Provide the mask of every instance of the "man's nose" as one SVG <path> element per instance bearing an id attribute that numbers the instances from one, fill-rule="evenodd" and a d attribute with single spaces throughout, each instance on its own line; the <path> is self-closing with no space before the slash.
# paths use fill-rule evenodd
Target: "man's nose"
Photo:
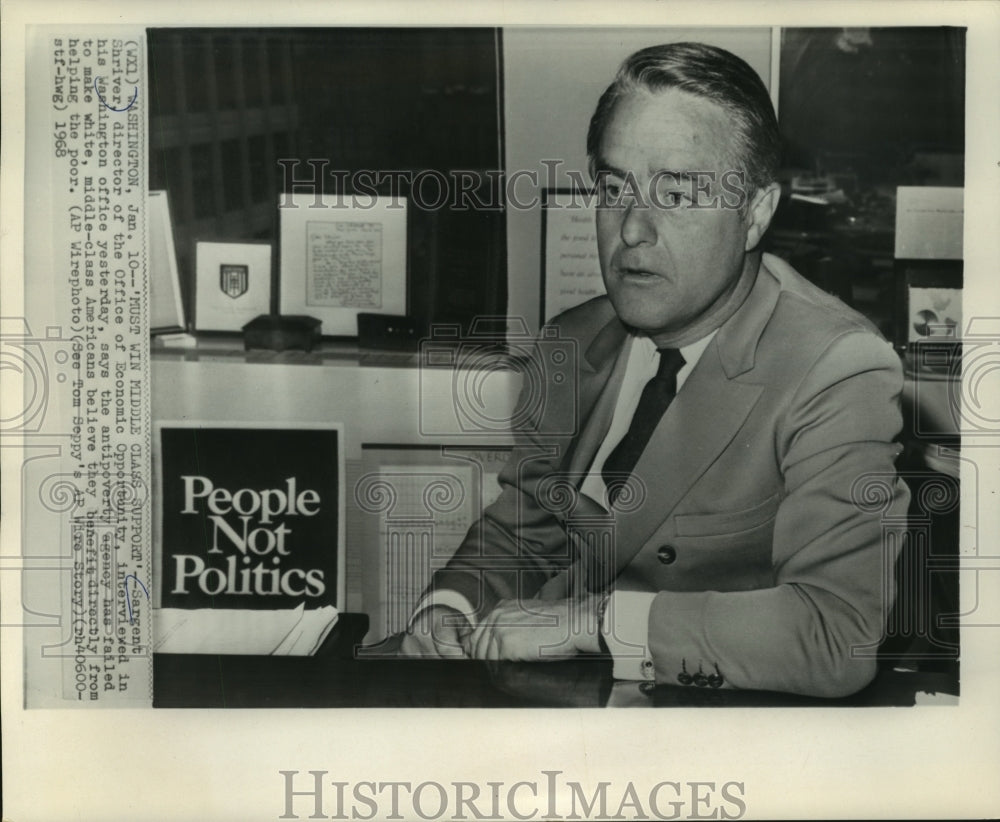
<path id="1" fill-rule="evenodd" d="M 656 232 L 653 220 L 653 210 L 647 205 L 639 203 L 631 203 L 627 208 L 621 224 L 621 236 L 624 243 L 629 246 L 638 246 L 644 244 L 654 244 L 656 240 Z"/>

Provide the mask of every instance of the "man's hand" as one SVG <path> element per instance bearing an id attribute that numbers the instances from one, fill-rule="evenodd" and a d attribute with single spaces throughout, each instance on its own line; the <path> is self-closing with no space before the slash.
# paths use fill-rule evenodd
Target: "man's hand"
<path id="1" fill-rule="evenodd" d="M 463 646 L 465 641 L 471 632 L 471 627 L 467 620 L 458 610 L 445 606 L 436 605 L 425 609 L 418 614 L 409 631 L 405 634 L 399 649 L 399 654 L 405 656 L 419 656 L 439 658 L 460 658 L 466 655 Z"/>
<path id="2" fill-rule="evenodd" d="M 581 652 L 599 652 L 596 598 L 590 597 L 583 600 L 569 599 L 551 601 L 529 600 L 522 603 L 515 601 L 501 601 L 483 622 L 471 633 L 465 646 L 467 654 L 473 658 L 491 660 L 544 661 L 562 658 Z"/>

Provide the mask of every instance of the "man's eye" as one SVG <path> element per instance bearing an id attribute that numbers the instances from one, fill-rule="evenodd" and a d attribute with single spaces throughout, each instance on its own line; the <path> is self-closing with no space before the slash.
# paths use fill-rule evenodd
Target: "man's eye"
<path id="1" fill-rule="evenodd" d="M 600 187 L 600 199 L 599 206 L 605 208 L 616 208 L 624 205 L 622 201 L 623 195 L 623 186 L 617 182 L 603 182 Z"/>
<path id="2" fill-rule="evenodd" d="M 669 191 L 661 192 L 660 201 L 666 206 L 678 206 L 686 202 L 686 192 L 679 190 L 675 190 L 673 191 Z"/>

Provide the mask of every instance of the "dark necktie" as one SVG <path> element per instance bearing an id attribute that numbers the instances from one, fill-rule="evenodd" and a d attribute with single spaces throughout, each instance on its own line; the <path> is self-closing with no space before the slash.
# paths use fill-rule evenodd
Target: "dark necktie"
<path id="1" fill-rule="evenodd" d="M 602 476 L 608 489 L 609 504 L 613 505 L 646 446 L 654 430 L 676 394 L 676 375 L 686 362 L 678 349 L 664 348 L 659 350 L 660 358 L 657 374 L 645 385 L 628 430 L 623 438 L 608 456 L 602 469 Z"/>

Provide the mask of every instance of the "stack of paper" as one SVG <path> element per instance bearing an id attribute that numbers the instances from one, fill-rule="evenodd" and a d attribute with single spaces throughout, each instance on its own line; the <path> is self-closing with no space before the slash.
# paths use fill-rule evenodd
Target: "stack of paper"
<path id="1" fill-rule="evenodd" d="M 338 612 L 332 605 L 308 610 L 301 605 L 293 609 L 271 610 L 224 609 L 185 609 L 167 608 L 154 610 L 154 652 L 161 653 L 302 656 L 314 654 L 337 622 Z"/>

